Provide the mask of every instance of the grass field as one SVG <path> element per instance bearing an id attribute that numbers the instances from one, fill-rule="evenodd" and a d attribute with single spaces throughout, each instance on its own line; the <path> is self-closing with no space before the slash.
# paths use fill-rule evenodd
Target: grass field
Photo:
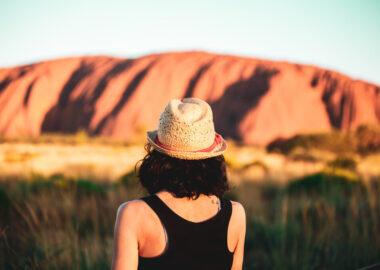
<path id="1" fill-rule="evenodd" d="M 230 190 L 225 196 L 231 199 L 240 201 L 246 208 L 248 221 L 247 228 L 245 259 L 245 269 L 356 269 L 380 262 L 380 181 L 372 181 L 370 185 L 364 183 L 352 173 L 344 170 L 336 171 L 325 170 L 293 181 L 285 186 L 255 182 L 241 182 Z M 132 172 L 113 182 L 99 182 L 88 179 L 72 179 L 57 175 L 46 178 L 36 175 L 28 179 L 2 179 L 0 189 L 0 269 L 109 269 L 112 257 L 113 229 L 117 207 L 123 202 L 141 197 L 145 194 Z"/>
<path id="2" fill-rule="evenodd" d="M 225 154 L 228 175 L 232 188 L 224 197 L 243 203 L 247 213 L 247 231 L 244 269 L 365 269 L 380 262 L 380 129 L 360 127 L 354 132 L 343 134 L 334 132 L 323 134 L 299 135 L 286 140 L 277 140 L 267 147 L 247 146 L 228 140 L 229 148 Z M 121 203 L 147 195 L 138 183 L 133 171 L 134 165 L 144 155 L 142 141 L 128 143 L 101 138 L 90 138 L 82 131 L 72 135 L 46 135 L 36 138 L 0 139 L 0 269 L 110 269 L 113 249 L 113 231 L 117 208 Z"/>

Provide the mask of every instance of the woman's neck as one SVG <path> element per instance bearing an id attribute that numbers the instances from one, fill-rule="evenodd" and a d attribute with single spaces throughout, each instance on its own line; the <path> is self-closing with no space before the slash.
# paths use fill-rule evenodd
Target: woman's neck
<path id="1" fill-rule="evenodd" d="M 210 195 L 200 194 L 198 198 L 196 200 L 195 197 L 197 196 L 193 196 L 193 198 L 184 197 L 182 198 L 178 198 L 170 192 L 166 190 L 162 190 L 162 191 L 157 192 L 157 194 L 163 194 L 161 195 L 166 197 L 164 198 L 171 198 L 181 200 L 186 200 L 197 201 L 214 199 L 218 199 L 218 197 L 214 195 Z"/>
<path id="2" fill-rule="evenodd" d="M 204 203 L 218 204 L 220 207 L 220 202 L 218 197 L 214 195 L 210 195 L 200 194 L 200 196 L 196 199 L 191 199 L 187 197 L 179 198 L 175 197 L 172 193 L 166 190 L 164 190 L 156 193 L 160 196 L 159 197 L 163 198 L 167 201 L 174 201 L 177 203 L 186 203 L 186 204 L 190 203 L 194 205 L 204 205 Z"/>

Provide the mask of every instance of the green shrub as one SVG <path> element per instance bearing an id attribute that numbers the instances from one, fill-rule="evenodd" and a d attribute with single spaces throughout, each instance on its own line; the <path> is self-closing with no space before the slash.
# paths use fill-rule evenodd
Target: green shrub
<path id="1" fill-rule="evenodd" d="M 278 138 L 269 143 L 266 147 L 268 152 L 276 152 L 288 155 L 292 153 L 295 149 L 300 148 L 307 151 L 307 150 L 314 149 L 324 150 L 339 154 L 348 154 L 353 153 L 368 154 L 378 152 L 380 151 L 380 125 L 370 124 L 362 124 L 354 130 L 342 131 L 335 129 L 329 132 L 305 134 L 299 134 L 289 138 Z"/>
<path id="2" fill-rule="evenodd" d="M 336 153 L 347 153 L 355 152 L 355 139 L 348 134 L 344 133 L 334 130 L 334 131 L 325 133 L 307 134 L 302 134 L 296 135 L 288 139 L 280 138 L 275 140 L 268 144 L 266 148 L 268 152 L 277 152 L 282 153 L 287 155 L 292 153 L 296 148 L 300 148 L 305 150 L 309 150 L 315 148 L 323 150 L 327 150 Z"/>
<path id="3" fill-rule="evenodd" d="M 39 178 L 32 181 L 23 181 L 19 182 L 18 187 L 19 192 L 21 192 L 22 196 L 28 197 L 30 193 L 31 194 L 39 194 L 42 192 L 47 190 L 51 190 L 53 186 L 53 183 L 43 178 Z"/>
<path id="4" fill-rule="evenodd" d="M 295 161 L 313 162 L 317 162 L 319 160 L 308 152 L 303 152 L 305 153 L 291 153 L 293 154 L 289 155 L 289 159 Z"/>
<path id="5" fill-rule="evenodd" d="M 241 169 L 243 170 L 253 167 L 258 167 L 262 168 L 265 172 L 268 172 L 269 171 L 269 167 L 268 166 L 264 161 L 260 160 L 255 160 L 251 162 L 248 162 L 250 163 L 244 165 Z"/>
<path id="6" fill-rule="evenodd" d="M 137 176 L 136 176 L 134 171 L 131 171 L 124 174 L 120 177 L 119 181 L 121 185 L 127 188 L 132 188 L 138 186 L 139 182 Z"/>
<path id="7" fill-rule="evenodd" d="M 323 197 L 326 199 L 331 200 L 329 199 L 335 200 L 343 196 L 347 197 L 351 196 L 354 192 L 358 191 L 365 194 L 366 192 L 365 186 L 359 176 L 354 173 L 350 171 L 341 169 L 337 170 L 332 170 L 326 169 L 326 170 L 313 174 L 291 181 L 288 185 L 286 190 L 288 195 L 300 195 L 305 194 L 308 196 L 313 196 Z"/>
<path id="8" fill-rule="evenodd" d="M 106 192 L 105 188 L 98 183 L 87 179 L 78 179 L 76 182 L 76 193 L 78 196 L 85 195 L 99 195 L 103 196 L 107 193 Z"/>
<path id="9" fill-rule="evenodd" d="M 357 167 L 357 161 L 351 157 L 341 156 L 342 157 L 338 157 L 334 160 L 328 163 L 327 165 L 333 168 L 341 168 L 350 170 L 355 171 Z"/>
<path id="10" fill-rule="evenodd" d="M 355 134 L 358 140 L 358 147 L 357 145 L 358 151 L 362 154 L 368 154 L 380 151 L 380 125 L 376 126 L 377 125 L 360 125 L 356 130 Z"/>
<path id="11" fill-rule="evenodd" d="M 237 201 L 239 196 L 238 196 L 236 187 L 232 186 L 228 191 L 224 193 L 223 197 L 230 200 L 235 201 Z"/>

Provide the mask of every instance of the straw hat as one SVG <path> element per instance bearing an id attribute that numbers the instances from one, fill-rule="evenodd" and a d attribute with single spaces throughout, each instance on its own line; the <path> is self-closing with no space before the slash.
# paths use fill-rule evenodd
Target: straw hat
<path id="1" fill-rule="evenodd" d="M 193 160 L 196 159 L 204 159 L 221 155 L 227 148 L 227 144 L 220 134 L 216 133 L 214 127 L 212 110 L 208 103 L 198 98 L 183 98 L 182 100 L 172 99 L 165 108 L 159 119 L 158 129 L 153 131 L 147 131 L 147 139 L 154 149 L 160 152 L 176 158 Z"/>

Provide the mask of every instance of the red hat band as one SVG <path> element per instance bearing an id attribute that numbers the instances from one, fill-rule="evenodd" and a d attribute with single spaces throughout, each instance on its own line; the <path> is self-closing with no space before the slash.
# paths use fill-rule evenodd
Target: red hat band
<path id="1" fill-rule="evenodd" d="M 215 137 L 214 141 L 212 145 L 204 149 L 193 151 L 185 151 L 188 152 L 212 152 L 216 146 L 222 142 L 222 139 L 221 135 L 216 132 L 215 133 Z M 180 152 L 184 152 L 183 151 L 171 148 L 164 145 L 158 140 L 158 133 L 155 138 L 154 142 L 161 147 L 167 150 Z"/>

